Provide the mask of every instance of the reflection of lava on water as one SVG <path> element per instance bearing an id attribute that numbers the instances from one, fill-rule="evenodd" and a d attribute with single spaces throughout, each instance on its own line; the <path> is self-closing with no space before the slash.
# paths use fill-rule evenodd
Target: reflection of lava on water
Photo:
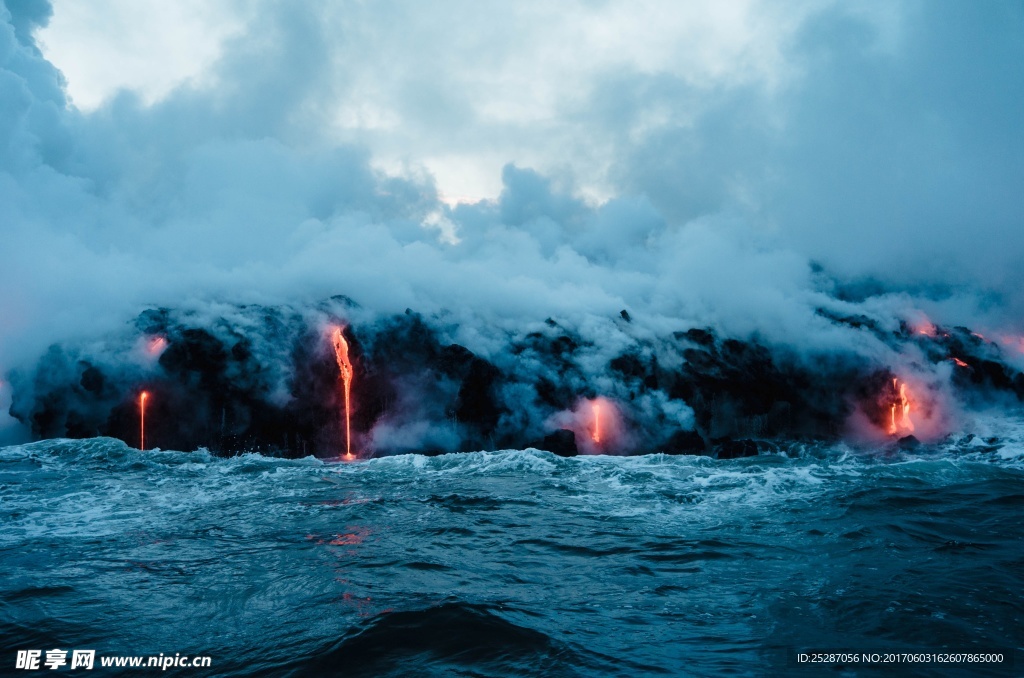
<path id="1" fill-rule="evenodd" d="M 343 546 L 350 546 L 362 544 L 372 531 L 367 528 L 361 527 L 350 527 L 351 531 L 347 533 L 330 535 L 330 538 L 325 538 L 315 534 L 308 534 L 304 537 L 308 540 L 313 541 L 318 545 Z"/>
<path id="2" fill-rule="evenodd" d="M 338 535 L 334 535 L 334 538 L 327 543 L 330 545 L 338 546 L 343 545 L 361 545 L 368 534 L 368 530 L 362 532 L 355 532 Z"/>
<path id="3" fill-rule="evenodd" d="M 390 612 L 391 608 L 377 612 L 372 609 L 373 599 L 370 595 L 363 597 L 347 592 L 342 595 L 341 603 L 349 607 L 354 608 L 360 617 L 366 618 Z"/>

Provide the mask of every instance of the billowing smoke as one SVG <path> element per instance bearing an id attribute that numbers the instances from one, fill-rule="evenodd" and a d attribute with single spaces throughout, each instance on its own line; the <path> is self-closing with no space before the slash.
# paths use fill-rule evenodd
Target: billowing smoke
<path id="1" fill-rule="evenodd" d="M 563 124 L 519 123 L 472 106 L 478 65 L 459 72 L 457 40 L 443 70 L 425 72 L 438 51 L 417 41 L 381 56 L 362 43 L 396 14 L 364 15 L 336 35 L 335 12 L 268 2 L 228 41 L 206 84 L 183 85 L 152 102 L 125 90 L 86 113 L 70 103 L 63 75 L 38 49 L 37 35 L 52 13 L 47 2 L 7 2 L 0 11 L 0 347 L 2 438 L 108 435 L 137 440 L 137 393 L 151 391 L 146 439 L 156 446 L 332 455 L 343 449 L 337 369 L 326 332 L 340 324 L 353 349 L 353 442 L 374 453 L 535 445 L 595 452 L 591 403 L 602 399 L 614 451 L 697 450 L 739 440 L 787 437 L 868 439 L 885 430 L 902 382 L 913 395 L 918 438 L 933 439 L 951 431 L 965 409 L 1022 395 L 1020 224 L 1024 208 L 1015 179 L 1024 173 L 1022 12 L 1016 4 L 956 8 L 907 6 L 802 9 L 787 23 L 762 6 L 751 14 L 778 28 L 767 49 L 784 65 L 776 72 L 678 72 L 664 62 L 597 60 L 585 70 L 586 86 L 549 105 Z M 473 202 L 443 200 L 435 175 L 415 156 L 384 172 L 379 155 L 401 141 L 427 158 L 438 149 L 416 144 L 409 131 L 453 145 L 462 131 L 488 156 L 501 156 L 500 195 Z M 337 134 L 336 115 L 376 91 L 400 124 Z M 500 43 L 491 56 L 504 74 L 524 47 Z M 408 66 L 400 83 L 380 77 L 385 55 Z M 466 34 L 500 21 L 468 13 Z M 520 16 L 521 30 L 542 42 L 551 36 Z M 597 181 L 580 164 L 605 168 Z"/>

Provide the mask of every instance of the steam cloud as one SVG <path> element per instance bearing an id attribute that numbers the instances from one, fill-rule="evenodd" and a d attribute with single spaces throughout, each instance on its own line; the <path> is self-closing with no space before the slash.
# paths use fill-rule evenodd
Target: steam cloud
<path id="1" fill-rule="evenodd" d="M 361 443 L 384 452 L 529 444 L 561 428 L 579 429 L 580 399 L 602 396 L 620 404 L 624 449 L 661 449 L 695 426 L 705 437 L 843 434 L 844 422 L 873 417 L 866 385 L 898 372 L 947 417 L 980 396 L 964 388 L 1020 393 L 1022 288 L 1024 139 L 1024 9 L 1013 3 L 800 8 L 790 26 L 756 3 L 752 15 L 768 18 L 779 73 L 680 73 L 663 64 L 596 59 L 571 97 L 551 105 L 556 122 L 515 123 L 473 107 L 472 68 L 458 69 L 463 41 L 435 58 L 417 9 L 404 19 L 415 40 L 374 52 L 373 29 L 393 22 L 394 7 L 360 15 L 335 39 L 332 11 L 265 2 L 223 50 L 207 86 L 183 85 L 152 104 L 125 90 L 88 113 L 71 105 L 62 73 L 42 56 L 35 37 L 53 13 L 49 3 L 7 0 L 0 12 L 0 370 L 0 404 L 17 417 L 0 420 L 0 443 L 38 435 L 120 434 L 129 430 L 131 389 L 155 381 L 154 427 L 164 406 L 164 446 L 210 444 L 236 450 L 263 439 L 294 451 L 322 451 L 336 445 L 336 387 L 320 332 L 329 321 L 346 323 L 361 363 Z M 498 198 L 454 205 L 443 200 L 434 176 L 415 156 L 401 170 L 382 171 L 375 153 L 407 141 L 426 157 L 437 151 L 408 134 L 454 142 L 462 129 L 484 156 L 505 154 Z M 340 140 L 332 118 L 374 76 L 401 125 Z M 531 40 L 545 41 L 540 22 L 519 16 L 523 45 L 493 44 L 494 73 L 507 73 Z M 503 20 L 467 12 L 460 38 Z M 165 353 L 148 355 L 143 342 L 160 335 L 169 341 Z M 403 78 L 381 78 L 387 58 L 406 67 Z M 175 433 L 167 420 L 176 411 L 195 415 Z M 975 327 L 1004 347 L 977 340 L 955 326 Z M 937 337 L 914 337 L 919 327 L 937 323 Z M 969 373 L 955 373 L 952 354 L 969 362 Z M 587 196 L 590 185 L 603 187 L 605 199 Z"/>

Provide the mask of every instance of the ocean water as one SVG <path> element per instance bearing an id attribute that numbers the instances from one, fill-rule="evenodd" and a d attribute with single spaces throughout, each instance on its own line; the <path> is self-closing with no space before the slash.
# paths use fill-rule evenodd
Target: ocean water
<path id="1" fill-rule="evenodd" d="M 562 458 L 534 450 L 382 458 L 354 463 L 274 459 L 252 454 L 220 459 L 205 452 L 137 451 L 114 439 L 48 441 L 0 449 L 0 674 L 13 673 L 18 649 L 95 649 L 98 655 L 203 655 L 211 657 L 210 669 L 171 669 L 177 675 L 505 676 L 773 675 L 811 670 L 793 664 L 794 653 L 819 647 L 860 651 L 1021 650 L 1024 638 L 1024 445 L 973 439 L 908 452 L 857 450 L 845 447 L 787 446 L 782 454 L 730 461 L 672 456 Z M 1019 659 L 1014 668 L 902 666 L 902 675 L 1024 675 Z M 875 675 L 865 666 L 816 674 Z M 153 668 L 124 674 L 153 675 Z"/>

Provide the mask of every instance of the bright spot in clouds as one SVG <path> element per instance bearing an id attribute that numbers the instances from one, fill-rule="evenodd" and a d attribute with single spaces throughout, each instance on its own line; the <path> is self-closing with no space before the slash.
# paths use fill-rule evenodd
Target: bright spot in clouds
<path id="1" fill-rule="evenodd" d="M 208 85 L 209 70 L 219 57 L 225 40 L 244 28 L 231 4 L 196 0 L 176 0 L 172 2 L 141 2 L 133 0 L 104 0 L 96 2 L 80 2 L 76 0 L 55 0 L 53 16 L 48 26 L 40 31 L 38 38 L 44 55 L 62 70 L 67 80 L 68 93 L 76 106 L 84 110 L 93 110 L 122 89 L 133 91 L 150 104 L 164 97 L 175 87 L 183 84 Z"/>

